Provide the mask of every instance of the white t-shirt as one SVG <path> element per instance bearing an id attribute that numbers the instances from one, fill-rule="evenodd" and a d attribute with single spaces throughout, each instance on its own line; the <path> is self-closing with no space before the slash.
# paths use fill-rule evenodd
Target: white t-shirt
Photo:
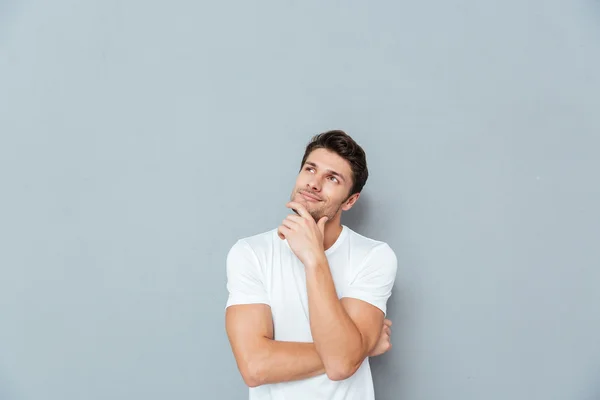
<path id="1" fill-rule="evenodd" d="M 305 273 L 304 266 L 292 251 L 286 240 L 280 240 L 276 229 L 238 240 L 229 251 L 227 258 L 227 287 L 229 294 L 226 307 L 239 304 L 265 303 L 271 307 L 274 329 L 274 339 L 282 341 L 313 342 L 310 327 Z M 338 297 L 352 297 L 372 304 L 386 313 L 386 305 L 394 284 L 397 268 L 397 259 L 394 252 L 386 243 L 367 238 L 342 225 L 342 231 L 337 240 L 325 253 L 327 257 Z M 332 381 L 325 374 L 302 380 L 263 385 L 249 389 L 249 400 L 374 400 L 374 392 L 370 366 L 367 357 L 354 375 L 343 381 Z"/>

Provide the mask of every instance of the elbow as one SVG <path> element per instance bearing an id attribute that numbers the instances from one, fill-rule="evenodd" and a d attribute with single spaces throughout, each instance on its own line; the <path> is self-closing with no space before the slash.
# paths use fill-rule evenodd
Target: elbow
<path id="1" fill-rule="evenodd" d="M 257 387 L 263 384 L 263 380 L 261 372 L 261 368 L 259 368 L 257 364 L 252 362 L 247 362 L 242 366 L 240 366 L 240 372 L 242 376 L 244 382 L 248 387 L 252 388 Z"/>
<path id="2" fill-rule="evenodd" d="M 250 388 L 254 388 L 260 386 L 261 384 L 257 379 L 250 377 L 244 377 L 244 383 Z"/>
<path id="3" fill-rule="evenodd" d="M 352 376 L 352 374 L 344 371 L 328 371 L 330 370 L 326 371 L 327 377 L 332 381 L 341 381 L 347 379 Z"/>
<path id="4" fill-rule="evenodd" d="M 322 358 L 323 364 L 325 368 L 325 372 L 328 378 L 333 381 L 341 381 L 349 378 L 355 374 L 362 364 L 366 357 L 358 351 L 346 350 L 346 356 L 339 356 L 331 354 Z"/>
<path id="5" fill-rule="evenodd" d="M 269 350 L 263 346 L 258 346 L 253 348 L 238 352 L 236 359 L 238 368 L 244 382 L 250 388 L 258 387 L 267 383 L 269 376 Z"/>
<path id="6" fill-rule="evenodd" d="M 260 386 L 259 380 L 254 376 L 250 374 L 244 373 L 242 373 L 242 377 L 245 384 L 250 388 L 252 388 Z"/>
<path id="7" fill-rule="evenodd" d="M 326 366 L 326 374 L 329 379 L 333 381 L 341 381 L 349 378 L 354 375 L 354 374 L 358 369 L 359 365 L 357 366 L 348 362 L 343 363 L 337 363 L 330 366 Z"/>

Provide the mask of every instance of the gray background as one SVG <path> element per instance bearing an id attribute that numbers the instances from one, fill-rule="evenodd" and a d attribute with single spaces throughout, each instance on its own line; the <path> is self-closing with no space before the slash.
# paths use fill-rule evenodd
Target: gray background
<path id="1" fill-rule="evenodd" d="M 390 243 L 400 259 L 397 283 L 389 308 L 394 323 L 392 352 L 372 361 L 378 399 L 435 400 L 583 400 L 600 399 L 600 178 L 600 100 L 600 2 L 592 1 L 325 2 L 321 1 L 226 2 L 113 0 L 4 1 L 0 5 L 0 400 L 243 399 L 247 397 L 224 332 L 225 254 L 236 239 L 276 227 L 281 222 L 305 144 L 314 133 L 333 128 L 346 129 L 367 151 L 371 175 L 362 198 L 342 221 L 361 233 Z"/>

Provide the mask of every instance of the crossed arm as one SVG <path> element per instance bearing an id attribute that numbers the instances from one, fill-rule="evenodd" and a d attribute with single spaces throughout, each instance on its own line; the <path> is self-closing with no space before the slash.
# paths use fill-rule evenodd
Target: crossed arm
<path id="1" fill-rule="evenodd" d="M 316 350 L 323 362 L 328 377 L 333 380 L 343 380 L 353 375 L 376 345 L 381 333 L 385 314 L 378 308 L 364 301 L 352 298 L 343 298 L 339 301 L 327 260 L 324 258 L 312 267 L 306 267 L 308 300 L 311 330 Z"/>
<path id="2" fill-rule="evenodd" d="M 358 327 L 351 328 L 348 335 L 337 336 L 336 329 L 331 330 L 332 342 L 340 342 L 328 349 L 325 341 L 318 341 L 313 334 L 314 343 L 276 341 L 273 337 L 273 325 L 270 306 L 263 304 L 231 305 L 226 312 L 226 330 L 238 368 L 246 384 L 251 388 L 265 384 L 305 379 L 326 373 L 331 380 L 346 379 L 356 371 L 364 359 L 373 349 L 382 331 L 383 322 L 368 324 L 374 328 L 365 330 L 377 332 L 373 334 L 362 334 Z M 370 314 L 359 309 L 373 307 L 356 299 L 343 299 L 340 303 L 351 309 L 352 314 Z M 363 346 L 366 342 L 361 338 L 375 336 L 373 345 Z M 320 345 L 325 351 L 320 354 L 316 347 Z M 347 316 L 351 324 L 355 323 Z"/>
<path id="3" fill-rule="evenodd" d="M 271 310 L 269 306 L 265 304 L 231 305 L 226 312 L 226 328 L 228 336 L 238 368 L 246 384 L 251 388 L 265 384 L 305 379 L 325 373 L 324 366 L 313 343 L 275 341 L 273 335 L 273 326 Z"/>
<path id="4" fill-rule="evenodd" d="M 287 342 L 274 340 L 271 308 L 265 304 L 234 305 L 227 308 L 226 315 L 226 329 L 237 365 L 246 384 L 251 387 L 272 383 L 305 379 L 325 373 L 331 380 L 343 380 L 353 375 L 367 356 L 373 351 L 382 333 L 384 314 L 380 309 L 366 302 L 351 298 L 338 299 L 329 268 L 325 261 L 307 270 L 307 284 L 311 330 L 314 343 Z"/>

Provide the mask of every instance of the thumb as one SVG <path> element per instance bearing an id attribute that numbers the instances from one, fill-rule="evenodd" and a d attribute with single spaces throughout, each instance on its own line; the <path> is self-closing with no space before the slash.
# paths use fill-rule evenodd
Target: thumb
<path id="1" fill-rule="evenodd" d="M 317 225 L 322 234 L 324 234 L 324 230 L 326 222 L 328 221 L 328 217 L 327 216 L 323 216 L 318 222 Z"/>

